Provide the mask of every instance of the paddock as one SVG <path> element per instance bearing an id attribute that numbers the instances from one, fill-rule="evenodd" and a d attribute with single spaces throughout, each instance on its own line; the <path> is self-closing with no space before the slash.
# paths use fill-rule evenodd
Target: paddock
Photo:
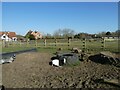
<path id="1" fill-rule="evenodd" d="M 104 79 L 108 78 L 109 79 L 115 79 L 120 80 L 120 68 L 118 68 L 114 66 L 101 64 L 90 61 L 91 60 L 87 61 L 80 62 L 80 64 L 75 66 L 54 67 L 49 65 L 50 58 L 54 55 L 50 53 L 32 52 L 28 52 L 30 53 L 23 53 L 16 56 L 16 60 L 13 63 L 5 64 L 2 65 L 2 83 L 5 87 L 6 88 L 72 88 L 70 87 L 75 88 L 118 88 L 118 87 L 107 84 L 98 83 L 94 82 L 94 80 L 103 78 Z"/>

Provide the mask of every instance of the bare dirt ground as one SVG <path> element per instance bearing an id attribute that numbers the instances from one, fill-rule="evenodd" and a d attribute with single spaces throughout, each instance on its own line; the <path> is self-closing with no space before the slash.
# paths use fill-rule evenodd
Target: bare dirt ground
<path id="1" fill-rule="evenodd" d="M 49 65 L 50 58 L 53 56 L 47 53 L 31 52 L 33 53 L 25 53 L 17 55 L 16 59 L 13 63 L 5 64 L 2 65 L 2 75 L 3 84 L 5 87 L 6 88 L 71 88 L 69 87 L 74 88 L 114 88 L 119 89 L 120 87 L 113 85 L 98 82 L 96 81 L 100 81 L 96 79 L 114 79 L 120 81 L 120 68 L 110 65 L 104 65 L 90 61 L 86 61 L 80 62 L 81 63 L 77 66 L 69 66 L 57 67 L 53 67 Z"/>

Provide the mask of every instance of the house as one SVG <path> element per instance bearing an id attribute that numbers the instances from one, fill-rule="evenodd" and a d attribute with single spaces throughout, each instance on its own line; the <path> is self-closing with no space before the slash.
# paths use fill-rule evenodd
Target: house
<path id="1" fill-rule="evenodd" d="M 42 38 L 42 34 L 39 32 L 36 31 L 31 33 L 35 38 L 35 39 L 39 39 Z"/>
<path id="2" fill-rule="evenodd" d="M 119 40 L 119 37 L 115 36 L 116 37 L 110 36 L 111 37 L 104 36 L 106 37 L 101 37 L 106 41 L 110 41 Z"/>
<path id="3" fill-rule="evenodd" d="M 14 32 L 0 32 L 0 38 L 1 40 L 10 41 L 17 41 L 16 33 Z"/>
<path id="4" fill-rule="evenodd" d="M 28 31 L 28 32 L 25 36 L 29 38 L 30 38 L 31 34 L 34 38 L 35 39 L 37 39 L 35 40 L 40 39 L 42 38 L 42 34 L 40 32 L 36 31 L 30 31 L 32 30 Z"/>

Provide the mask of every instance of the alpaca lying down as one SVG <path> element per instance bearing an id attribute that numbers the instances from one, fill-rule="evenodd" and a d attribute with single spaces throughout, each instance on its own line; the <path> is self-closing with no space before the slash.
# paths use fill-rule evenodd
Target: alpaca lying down
<path id="1" fill-rule="evenodd" d="M 68 64 L 74 64 L 80 60 L 78 55 L 73 53 L 58 53 L 57 55 L 51 58 L 51 62 L 48 63 L 53 66 L 58 66 L 59 67 L 64 65 L 64 64 L 68 65 L 66 64 L 70 65 Z"/>
<path id="2" fill-rule="evenodd" d="M 1 59 L 0 62 L 0 64 L 10 63 L 14 61 L 16 56 L 15 55 L 15 54 L 9 58 L 5 59 Z"/>
<path id="3" fill-rule="evenodd" d="M 52 60 L 51 64 L 53 65 L 51 66 L 55 66 L 59 67 L 63 66 L 66 62 L 66 59 L 64 57 L 63 60 L 56 59 Z"/>

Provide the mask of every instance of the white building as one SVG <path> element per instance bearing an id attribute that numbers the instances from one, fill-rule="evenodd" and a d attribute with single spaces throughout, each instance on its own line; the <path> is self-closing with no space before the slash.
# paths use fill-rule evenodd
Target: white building
<path id="1" fill-rule="evenodd" d="M 10 41 L 17 41 L 16 33 L 14 32 L 0 32 L 0 38 L 1 40 Z"/>

